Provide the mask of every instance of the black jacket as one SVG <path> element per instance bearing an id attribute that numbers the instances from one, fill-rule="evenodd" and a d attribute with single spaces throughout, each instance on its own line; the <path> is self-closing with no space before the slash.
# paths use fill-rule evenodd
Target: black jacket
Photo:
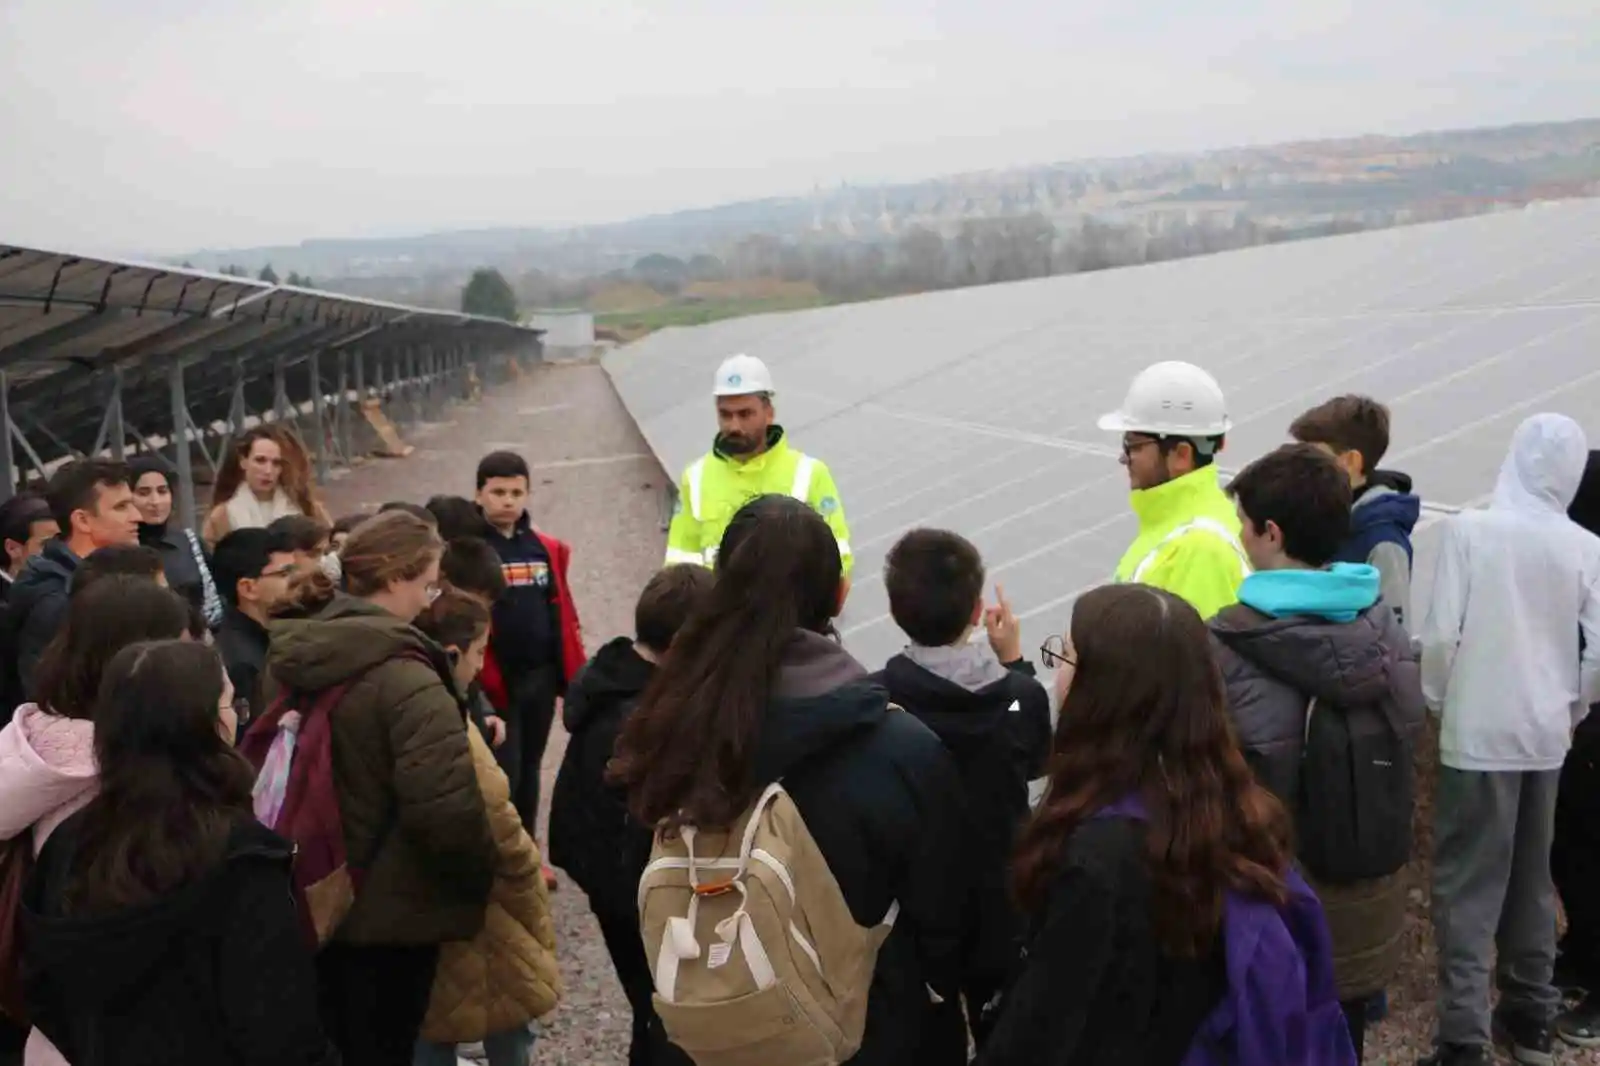
<path id="1" fill-rule="evenodd" d="M 570 737 L 551 799 L 549 833 L 550 861 L 565 870 L 589 897 L 594 912 L 622 916 L 636 915 L 638 884 L 651 850 L 652 832 L 628 815 L 625 795 L 605 783 L 604 774 L 618 735 L 654 672 L 654 666 L 637 654 L 629 637 L 619 637 L 604 645 L 574 679 L 564 702 L 563 723 Z"/>
<path id="2" fill-rule="evenodd" d="M 500 557 L 508 590 L 494 603 L 491 647 L 496 661 L 508 685 L 536 670 L 548 668 L 560 669 L 563 662 L 560 637 L 561 630 L 551 556 L 524 512 L 509 537 L 490 527 L 485 538 Z"/>
<path id="3" fill-rule="evenodd" d="M 249 718 L 253 720 L 265 711 L 263 684 L 270 641 L 267 629 L 234 607 L 224 606 L 222 622 L 215 634 L 215 647 L 221 657 L 234 688 L 236 699 L 249 700 Z"/>
<path id="4" fill-rule="evenodd" d="M 884 684 L 892 701 L 920 719 L 946 744 L 960 772 L 968 820 L 965 858 L 958 870 L 968 877 L 962 984 L 974 1013 L 1000 986 L 1018 958 L 1023 923 L 1013 907 L 1008 874 L 1016 834 L 1029 813 L 1028 782 L 1042 774 L 1051 741 L 1049 697 L 1025 660 L 1005 668 L 979 653 L 975 661 L 967 656 L 945 659 L 933 669 L 906 655 L 895 655 L 875 679 Z"/>
<path id="5" fill-rule="evenodd" d="M 203 609 L 205 596 L 200 566 L 188 537 L 182 529 L 167 525 L 153 525 L 141 523 L 139 527 L 139 540 L 141 544 L 155 549 L 161 557 L 168 585 L 196 607 Z"/>
<path id="6" fill-rule="evenodd" d="M 290 887 L 291 845 L 250 818 L 242 816 L 231 837 L 224 862 L 199 880 L 139 909 L 100 917 L 62 917 L 59 896 L 71 866 L 82 815 L 68 820 L 52 834 L 29 881 L 22 914 L 25 989 L 34 1022 L 74 1066 L 209 1066 L 220 1063 L 267 1066 L 336 1066 L 338 1059 L 319 1022 L 314 963 L 301 935 Z"/>
<path id="7" fill-rule="evenodd" d="M 34 696 L 34 671 L 43 650 L 65 622 L 71 578 L 81 561 L 61 539 L 54 539 L 46 543 L 41 553 L 30 559 L 12 586 L 7 612 L 7 631 L 15 657 L 15 676 L 24 700 Z"/>
<path id="8" fill-rule="evenodd" d="M 886 691 L 836 643 L 813 633 L 796 633 L 762 724 L 750 780 L 758 788 L 781 778 L 830 867 L 856 921 L 865 926 L 879 924 L 894 901 L 900 903 L 899 919 L 879 955 L 870 996 L 865 1037 L 854 1066 L 891 1066 L 929 1060 L 923 1031 L 938 1027 L 957 1001 L 965 894 L 962 880 L 950 875 L 963 864 L 961 786 L 953 761 L 937 737 L 910 714 L 889 711 Z M 950 1036 L 964 1059 L 965 1038 L 958 1025 Z M 930 988 L 946 1002 L 944 1012 L 934 1008 Z"/>
<path id="9" fill-rule="evenodd" d="M 1026 958 L 1002 1000 L 990 1035 L 975 1061 L 975 1066 L 1106 1066 L 1125 1063 L 1143 1066 L 1175 1066 L 1183 1059 L 1198 1027 L 1221 999 L 1227 984 L 1221 937 L 1202 960 L 1179 960 L 1164 955 L 1154 936 L 1152 895 L 1143 824 L 1126 818 L 1105 818 L 1083 823 L 1068 840 L 1045 907 L 1030 920 Z"/>

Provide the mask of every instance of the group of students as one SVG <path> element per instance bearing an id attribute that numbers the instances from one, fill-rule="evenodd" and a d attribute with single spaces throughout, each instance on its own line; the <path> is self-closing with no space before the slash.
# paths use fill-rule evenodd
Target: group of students
<path id="1" fill-rule="evenodd" d="M 1016 618 L 973 545 L 952 530 L 909 530 L 886 557 L 884 583 L 908 647 L 874 673 L 843 649 L 833 628 L 850 586 L 838 538 L 823 514 L 790 494 L 756 496 L 734 512 L 708 566 L 669 564 L 641 592 L 633 631 L 586 656 L 567 572 L 571 549 L 531 524 L 526 461 L 499 451 L 479 462 L 474 498 L 442 497 L 331 522 L 314 499 L 281 489 L 285 461 L 252 464 L 253 440 L 235 453 L 251 503 L 212 512 L 204 537 L 160 534 L 169 551 L 136 548 L 142 474 L 92 459 L 54 475 L 45 513 L 26 501 L 0 514 L 14 579 L 6 639 L 38 622 L 38 595 L 13 623 L 16 596 L 55 566 L 68 570 L 0 750 L 0 1008 L 26 1040 L 25 1063 L 443 1063 L 480 1041 L 492 1066 L 528 1063 L 535 1029 L 563 992 L 548 897 L 554 882 L 533 839 L 542 755 L 559 695 L 570 740 L 550 802 L 549 856 L 586 894 L 634 1014 L 630 1064 L 947 1063 L 1352 1064 L 1401 959 L 1416 786 L 1413 757 L 1427 709 L 1442 715 L 1434 894 L 1441 1006 L 1433 1066 L 1486 1063 L 1491 1034 L 1531 1066 L 1551 1061 L 1551 1036 L 1599 1044 L 1593 1005 L 1558 1014 L 1552 846 L 1569 905 L 1562 961 L 1579 989 L 1600 971 L 1600 927 L 1581 896 L 1600 860 L 1586 816 L 1598 754 L 1577 723 L 1600 690 L 1600 539 L 1583 522 L 1600 508 L 1600 469 L 1571 420 L 1542 414 L 1518 427 L 1490 507 L 1443 520 L 1429 600 L 1411 636 L 1409 535 L 1419 510 L 1404 477 L 1380 472 L 1389 415 L 1372 400 L 1342 396 L 1295 421 L 1293 438 L 1221 486 L 1244 560 L 1232 593 L 1203 608 L 1156 581 L 1118 580 L 1087 593 L 1037 651 L 1048 688 L 1028 660 Z M 1129 426 L 1122 447 L 1134 495 L 1214 485 L 1218 438 L 1198 447 Z M 1489 963 L 1497 946 L 1500 1001 L 1490 1028 Z M 209 576 L 197 585 L 172 575 L 190 562 Z"/>

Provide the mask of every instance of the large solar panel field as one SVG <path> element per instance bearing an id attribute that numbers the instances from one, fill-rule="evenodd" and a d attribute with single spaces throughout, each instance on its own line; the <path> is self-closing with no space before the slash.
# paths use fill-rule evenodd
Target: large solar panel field
<path id="1" fill-rule="evenodd" d="M 715 429 L 710 383 L 719 360 L 740 351 L 765 359 L 776 378 L 778 414 L 796 446 L 829 462 L 840 488 L 857 557 L 854 590 L 840 626 L 849 649 L 874 668 L 905 640 L 891 621 L 881 579 L 882 558 L 901 532 L 924 524 L 956 529 L 975 541 L 1036 639 L 1064 623 L 1076 594 L 1105 580 L 1135 529 L 1113 437 L 1095 429 L 1095 418 L 1118 405 L 1132 375 L 1152 361 L 1181 358 L 1204 366 L 1221 382 L 1236 424 L 1221 462 L 1229 470 L 1283 441 L 1288 422 L 1306 407 L 1341 392 L 1367 392 L 1391 405 L 1395 432 L 1384 467 L 1409 472 L 1430 508 L 1453 509 L 1483 502 L 1516 422 L 1537 410 L 1557 410 L 1577 418 L 1600 447 L 1600 200 L 1545 204 L 1466 220 L 1279 245 L 1155 265 L 750 318 L 657 333 L 608 355 L 604 363 L 653 450 L 673 476 L 709 446 Z M 1426 572 L 1426 532 L 1417 573 Z"/>

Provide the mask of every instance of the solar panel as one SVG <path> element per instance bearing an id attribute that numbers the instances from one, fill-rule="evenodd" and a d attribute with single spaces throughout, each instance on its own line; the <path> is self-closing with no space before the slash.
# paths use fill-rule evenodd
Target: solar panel
<path id="1" fill-rule="evenodd" d="M 673 474 L 708 447 L 715 429 L 709 384 L 718 361 L 739 350 L 766 360 L 776 378 L 779 416 L 797 446 L 829 462 L 840 487 L 857 555 L 855 586 L 840 627 L 852 652 L 874 667 L 904 642 L 889 616 L 881 579 L 882 557 L 901 533 L 920 524 L 952 528 L 972 538 L 1037 638 L 1064 624 L 1076 594 L 1107 579 L 1135 529 L 1113 437 L 1094 427 L 1098 415 L 1117 406 L 1134 373 L 1161 358 L 1194 361 L 1218 377 L 1236 423 L 1221 464 L 1234 469 L 1286 439 L 1286 426 L 1300 411 L 1340 392 L 1370 393 L 1393 409 L 1393 439 L 1383 467 L 1407 471 L 1429 506 L 1470 507 L 1488 492 L 1516 422 L 1537 410 L 1558 410 L 1574 416 L 1600 442 L 1600 200 L 1541 205 L 1459 221 L 1270 246 L 1155 265 L 735 320 L 657 333 L 608 355 L 604 363 L 654 451 Z M 1426 571 L 1426 532 L 1421 534 L 1418 573 Z"/>

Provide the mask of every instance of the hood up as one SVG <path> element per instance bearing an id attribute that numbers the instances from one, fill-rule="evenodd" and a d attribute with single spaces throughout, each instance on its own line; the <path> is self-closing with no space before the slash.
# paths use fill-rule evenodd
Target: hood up
<path id="1" fill-rule="evenodd" d="M 971 644 L 953 648 L 929 648 L 913 645 L 887 662 L 883 675 L 889 691 L 915 713 L 952 750 L 960 753 L 973 746 L 989 744 L 999 720 L 1009 713 L 1022 710 L 1008 670 L 997 662 L 986 647 Z"/>
<path id="2" fill-rule="evenodd" d="M 637 700 L 654 675 L 655 666 L 640 656 L 630 638 L 624 636 L 615 638 L 602 646 L 574 680 L 564 705 L 563 724 L 570 733 L 577 733 L 609 710 L 627 701 Z"/>
<path id="3" fill-rule="evenodd" d="M 127 999 L 132 989 L 149 982 L 152 971 L 167 963 L 169 945 L 182 934 L 207 923 L 232 901 L 221 891 L 231 865 L 243 862 L 272 862 L 288 868 L 294 855 L 291 844 L 250 818 L 242 818 L 231 833 L 224 861 L 201 879 L 146 906 L 105 916 L 67 917 L 54 913 L 55 900 L 43 901 L 30 896 L 24 903 L 30 953 L 87 1009 L 105 1008 Z M 59 844 L 67 847 L 76 840 L 77 819 L 63 824 Z M 55 883 L 56 860 L 52 857 L 50 882 Z"/>
<path id="4" fill-rule="evenodd" d="M 312 616 L 275 619 L 269 623 L 270 645 L 266 670 L 281 685 L 307 692 L 322 691 L 363 673 L 384 662 L 410 652 L 420 654 L 433 663 L 450 690 L 455 691 L 449 662 L 443 650 L 409 623 L 368 602 L 340 593 L 327 606 Z"/>
<path id="5" fill-rule="evenodd" d="M 1590 451 L 1582 478 L 1574 498 L 1568 510 L 1569 518 L 1590 532 L 1600 536 L 1600 451 Z"/>
<path id="6" fill-rule="evenodd" d="M 1585 433 L 1575 421 L 1564 415 L 1546 413 L 1532 416 L 1519 425 L 1513 436 L 1508 454 L 1501 468 L 1493 495 L 1492 508 L 1540 515 L 1565 515 L 1576 494 L 1589 458 Z"/>
<path id="7" fill-rule="evenodd" d="M 762 721 L 754 762 L 754 779 L 764 785 L 778 779 L 799 764 L 879 725 L 887 713 L 887 690 L 872 681 L 867 671 L 836 642 L 810 631 L 797 631 L 784 657 L 772 698 Z"/>
<path id="8" fill-rule="evenodd" d="M 1223 611 L 1209 623 L 1213 635 L 1232 651 L 1301 692 L 1345 706 L 1377 701 L 1391 684 L 1384 628 L 1393 624 L 1392 612 L 1372 609 L 1377 602 L 1379 579 L 1375 568 L 1361 564 L 1337 564 L 1322 571 L 1268 571 L 1251 574 L 1240 587 L 1240 605 Z"/>

